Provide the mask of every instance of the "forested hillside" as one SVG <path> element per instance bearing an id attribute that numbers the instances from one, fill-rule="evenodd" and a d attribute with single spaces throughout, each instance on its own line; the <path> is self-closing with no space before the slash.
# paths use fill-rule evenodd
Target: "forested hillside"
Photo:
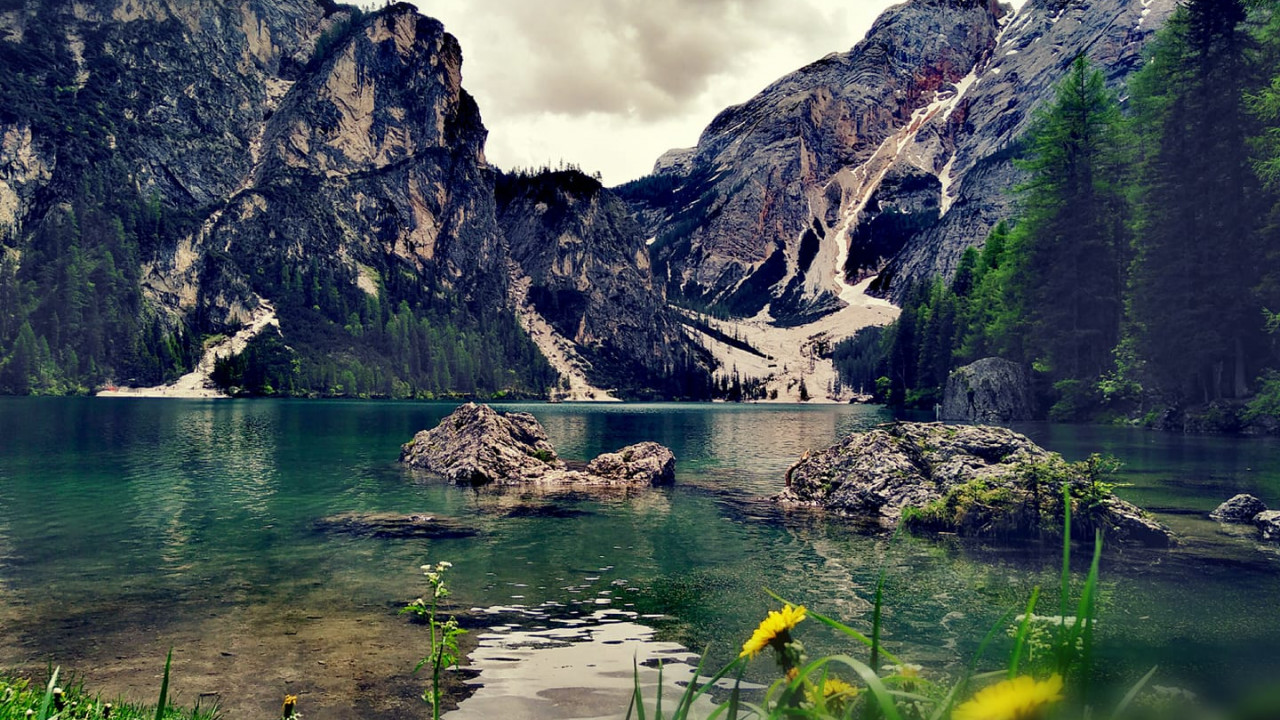
<path id="1" fill-rule="evenodd" d="M 1276 413 L 1280 400 L 1275 310 L 1280 310 L 1280 14 L 1277 2 L 1246 4 L 1238 0 L 1193 0 L 1178 8 L 1149 51 L 1147 61 L 1121 97 L 1107 90 L 1097 69 L 1078 57 L 1058 85 L 1055 102 L 1041 110 L 1018 153 L 1029 180 L 1018 188 L 1018 214 L 994 229 L 982 249 L 966 251 L 953 278 L 916 290 L 906 301 L 901 318 L 887 330 L 852 339 L 835 349 L 846 383 L 876 388 L 882 400 L 932 408 L 951 369 L 983 357 L 998 356 L 1029 366 L 1045 407 L 1054 419 L 1082 419 L 1113 415 L 1143 416 L 1152 425 L 1229 430 Z"/>

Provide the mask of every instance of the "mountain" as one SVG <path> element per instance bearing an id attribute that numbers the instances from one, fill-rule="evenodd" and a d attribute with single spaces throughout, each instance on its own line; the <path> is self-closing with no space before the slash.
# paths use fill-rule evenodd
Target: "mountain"
<path id="1" fill-rule="evenodd" d="M 964 248 L 980 243 L 995 223 L 1011 215 L 1019 172 L 1012 164 L 1023 132 L 1073 58 L 1081 52 L 1106 70 L 1110 84 L 1117 87 L 1140 65 L 1143 46 L 1173 10 L 1174 0 L 1027 0 L 1020 8 L 975 0 L 914 0 L 888 9 L 851 51 L 828 56 L 778 80 L 749 101 L 719 113 L 692 149 L 671 151 L 658 160 L 652 175 L 619 188 L 654 241 L 655 267 L 673 299 L 686 306 L 746 318 L 764 311 L 775 326 L 804 325 L 845 305 L 849 287 L 872 278 L 870 290 L 898 299 L 913 285 L 952 272 Z"/>
<path id="2" fill-rule="evenodd" d="M 706 397 L 705 357 L 691 351 L 676 316 L 669 310 L 661 287 L 654 284 L 645 240 L 625 203 L 596 180 L 574 170 L 500 176 L 497 183 L 498 219 L 511 250 L 519 311 L 547 357 L 563 357 L 569 364 L 570 397 L 589 397 L 593 387 L 620 390 L 625 396 Z"/>
<path id="3" fill-rule="evenodd" d="M 195 367 L 227 387 L 253 393 L 420 396 L 447 394 L 542 394 L 572 369 L 541 352 L 520 323 L 532 276 L 535 300 L 569 289 L 545 270 L 555 260 L 594 281 L 613 272 L 629 279 L 586 309 L 584 330 L 566 333 L 595 361 L 593 379 L 628 395 L 654 391 L 689 355 L 649 280 L 648 261 L 636 230 L 614 222 L 620 204 L 596 189 L 574 229 L 586 253 L 560 258 L 529 243 L 554 242 L 563 229 L 544 228 L 511 196 L 505 210 L 519 251 L 515 256 L 498 218 L 494 170 L 484 158 L 485 129 L 476 103 L 461 85 L 462 48 L 441 24 L 402 2 L 371 14 L 327 0 L 100 0 L 72 4 L 43 0 L 4 0 L 0 8 L 0 162 L 0 281 L 0 388 L 12 392 L 72 392 L 103 384 L 144 385 L 170 381 Z M 552 320 L 568 330 L 566 315 Z"/>

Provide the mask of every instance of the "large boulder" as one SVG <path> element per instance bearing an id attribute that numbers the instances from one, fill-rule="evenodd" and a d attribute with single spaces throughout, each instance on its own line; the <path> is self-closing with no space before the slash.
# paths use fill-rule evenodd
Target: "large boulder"
<path id="1" fill-rule="evenodd" d="M 614 453 L 605 453 L 598 456 L 587 465 L 586 473 L 597 478 L 619 483 L 661 485 L 674 483 L 675 458 L 671 450 L 655 442 L 642 442 L 622 449 Z"/>
<path id="2" fill-rule="evenodd" d="M 1021 538 L 1061 532 L 1064 488 L 1071 488 L 1074 535 L 1087 538 L 1098 528 L 1112 540 L 1161 547 L 1173 543 L 1173 535 L 1137 508 L 1110 493 L 1099 463 L 1069 463 L 1018 433 L 999 427 L 897 422 L 850 435 L 837 444 L 801 460 L 788 473 L 788 485 L 775 500 L 814 506 L 892 527 L 903 521 L 913 528 L 969 535 Z"/>
<path id="3" fill-rule="evenodd" d="M 486 405 L 468 403 L 459 407 L 432 429 L 419 432 L 407 443 L 402 446 L 400 461 L 414 467 L 438 473 L 458 485 L 479 485 L 540 476 L 551 470 L 563 470 L 565 466 L 558 458 L 542 427 L 532 415 L 527 413 L 501 413 Z"/>
<path id="4" fill-rule="evenodd" d="M 1034 419 L 1036 412 L 1035 401 L 1028 372 L 1023 366 L 1008 360 L 993 357 L 979 360 L 955 370 L 950 375 L 945 386 L 941 410 L 941 419 L 982 423 L 998 423 Z"/>
<path id="5" fill-rule="evenodd" d="M 675 458 L 668 448 L 653 442 L 644 442 L 600 455 L 583 467 L 571 468 L 557 456 L 542 427 L 530 413 L 500 413 L 486 405 L 469 403 L 459 407 L 432 429 L 422 431 L 402 447 L 400 462 L 440 475 L 458 485 L 566 485 L 647 486 L 673 483 Z"/>
<path id="6" fill-rule="evenodd" d="M 1219 506 L 1210 513 L 1210 517 L 1221 522 L 1234 523 L 1251 523 L 1258 514 L 1267 511 L 1266 505 L 1257 497 L 1247 494 L 1237 494 Z"/>

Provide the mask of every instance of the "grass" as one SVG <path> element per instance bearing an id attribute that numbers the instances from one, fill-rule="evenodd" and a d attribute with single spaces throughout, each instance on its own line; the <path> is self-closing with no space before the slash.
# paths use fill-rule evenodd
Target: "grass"
<path id="1" fill-rule="evenodd" d="M 62 678 L 60 669 L 52 669 L 48 674 L 48 680 L 40 683 L 14 673 L 0 673 L 0 720 L 218 720 L 221 716 L 217 707 L 178 708 L 168 701 L 168 692 L 172 654 L 171 650 L 166 662 L 159 698 L 156 704 L 139 704 L 118 700 L 107 700 L 87 690 L 79 680 Z"/>
<path id="2" fill-rule="evenodd" d="M 725 677 L 740 676 L 755 652 L 772 651 L 780 674 L 758 701 L 745 700 L 736 681 L 727 700 L 716 706 L 709 718 L 732 720 L 740 718 L 790 718 L 880 720 L 1064 720 L 1080 718 L 1151 720 L 1178 720 L 1204 717 L 1188 693 L 1174 692 L 1176 704 L 1169 703 L 1170 689 L 1151 686 L 1156 668 L 1126 687 L 1094 688 L 1094 642 L 1102 537 L 1095 532 L 1092 561 L 1076 595 L 1071 571 L 1072 487 L 1062 488 L 1062 574 L 1054 616 L 1036 615 L 1043 592 L 1036 586 L 1026 603 L 1010 608 L 985 635 L 966 667 L 949 677 L 903 661 L 882 645 L 884 570 L 875 590 L 870 635 L 769 592 L 774 599 L 791 607 L 764 620 L 741 656 L 706 681 L 700 668 L 673 707 L 663 710 L 661 681 L 653 703 L 646 703 L 637 678 L 628 717 L 640 720 L 683 720 L 689 716 L 693 701 L 707 694 L 715 683 Z M 802 643 L 791 634 L 803 619 L 811 618 L 854 641 L 852 652 L 807 659 Z M 1004 659 L 992 651 L 1010 638 Z"/>

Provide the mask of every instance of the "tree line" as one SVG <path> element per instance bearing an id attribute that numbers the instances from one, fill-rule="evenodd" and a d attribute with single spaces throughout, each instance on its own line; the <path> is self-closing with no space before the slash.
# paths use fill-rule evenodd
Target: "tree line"
<path id="1" fill-rule="evenodd" d="M 1280 406 L 1280 355 L 1273 312 L 1280 310 L 1280 19 L 1280 2 L 1231 0 L 1192 0 L 1179 6 L 1153 42 L 1143 67 L 1131 80 L 1123 103 L 1082 56 L 1070 63 L 1051 103 L 1037 114 L 1019 155 L 1026 180 L 1019 188 L 1018 216 L 996 225 L 982 246 L 965 251 L 952 278 L 913 290 L 894 325 L 860 334 L 833 349 L 844 384 L 874 388 L 879 398 L 895 404 L 933 407 L 952 369 L 982 357 L 997 356 L 1027 365 L 1051 418 L 1068 420 L 1202 408 L 1234 408 L 1246 418 Z"/>

